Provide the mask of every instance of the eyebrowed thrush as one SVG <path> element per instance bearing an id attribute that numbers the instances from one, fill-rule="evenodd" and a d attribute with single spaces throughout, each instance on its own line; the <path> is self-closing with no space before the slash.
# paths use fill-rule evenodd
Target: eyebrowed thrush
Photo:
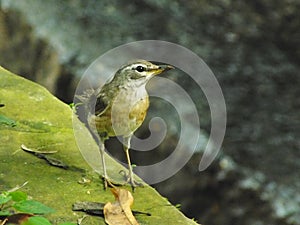
<path id="1" fill-rule="evenodd" d="M 159 65 L 143 60 L 137 60 L 122 67 L 116 72 L 112 80 L 103 86 L 98 93 L 94 94 L 94 105 L 90 103 L 90 107 L 88 115 L 88 125 L 94 134 L 93 136 L 101 139 L 98 141 L 103 168 L 103 176 L 105 188 L 109 179 L 107 174 L 104 156 L 105 148 L 105 141 L 110 137 L 119 136 L 123 136 L 123 145 L 128 165 L 129 172 L 127 181 L 134 189 L 138 184 L 134 179 L 130 157 L 129 153 L 131 138 L 134 132 L 140 127 L 144 120 L 149 106 L 149 97 L 145 87 L 148 81 L 153 77 L 166 71 L 175 68 L 169 65 Z"/>

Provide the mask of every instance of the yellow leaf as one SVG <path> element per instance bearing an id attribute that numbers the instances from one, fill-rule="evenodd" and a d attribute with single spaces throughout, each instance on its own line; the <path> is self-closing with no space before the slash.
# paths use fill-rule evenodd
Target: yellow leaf
<path id="1" fill-rule="evenodd" d="M 139 225 L 139 224 L 133 215 L 131 209 L 134 199 L 131 193 L 125 189 L 113 188 L 111 190 L 115 197 L 115 202 L 113 203 L 109 202 L 105 205 L 103 210 L 106 223 L 110 225 Z"/>

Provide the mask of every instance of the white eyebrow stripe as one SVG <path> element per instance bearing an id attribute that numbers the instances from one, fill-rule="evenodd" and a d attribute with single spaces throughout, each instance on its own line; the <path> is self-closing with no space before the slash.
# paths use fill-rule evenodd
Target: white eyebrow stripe
<path id="1" fill-rule="evenodd" d="M 135 68 L 139 66 L 141 66 L 147 68 L 147 66 L 143 64 L 134 64 L 130 66 L 132 67 L 130 68 Z"/>

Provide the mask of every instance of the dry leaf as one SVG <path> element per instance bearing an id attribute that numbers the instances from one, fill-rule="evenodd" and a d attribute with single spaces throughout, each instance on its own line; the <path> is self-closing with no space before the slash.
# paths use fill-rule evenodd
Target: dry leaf
<path id="1" fill-rule="evenodd" d="M 18 214 L 14 214 L 9 216 L 5 219 L 2 222 L 0 219 L 0 225 L 10 224 L 14 224 L 18 225 L 23 223 L 23 222 L 27 221 L 29 217 L 33 216 L 32 214 L 24 213 L 16 213 Z"/>
<path id="2" fill-rule="evenodd" d="M 133 215 L 131 209 L 134 199 L 132 195 L 128 190 L 116 188 L 111 189 L 111 190 L 115 197 L 116 201 L 113 203 L 109 202 L 105 205 L 103 210 L 106 223 L 110 225 L 139 225 L 139 224 Z"/>

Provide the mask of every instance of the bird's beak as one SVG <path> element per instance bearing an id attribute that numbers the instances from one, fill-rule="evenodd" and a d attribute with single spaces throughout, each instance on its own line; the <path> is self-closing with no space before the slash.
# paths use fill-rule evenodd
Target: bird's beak
<path id="1" fill-rule="evenodd" d="M 157 65 L 159 66 L 155 69 L 154 70 L 153 72 L 155 72 L 152 74 L 157 75 L 169 70 L 174 69 L 174 67 L 170 65 Z"/>

